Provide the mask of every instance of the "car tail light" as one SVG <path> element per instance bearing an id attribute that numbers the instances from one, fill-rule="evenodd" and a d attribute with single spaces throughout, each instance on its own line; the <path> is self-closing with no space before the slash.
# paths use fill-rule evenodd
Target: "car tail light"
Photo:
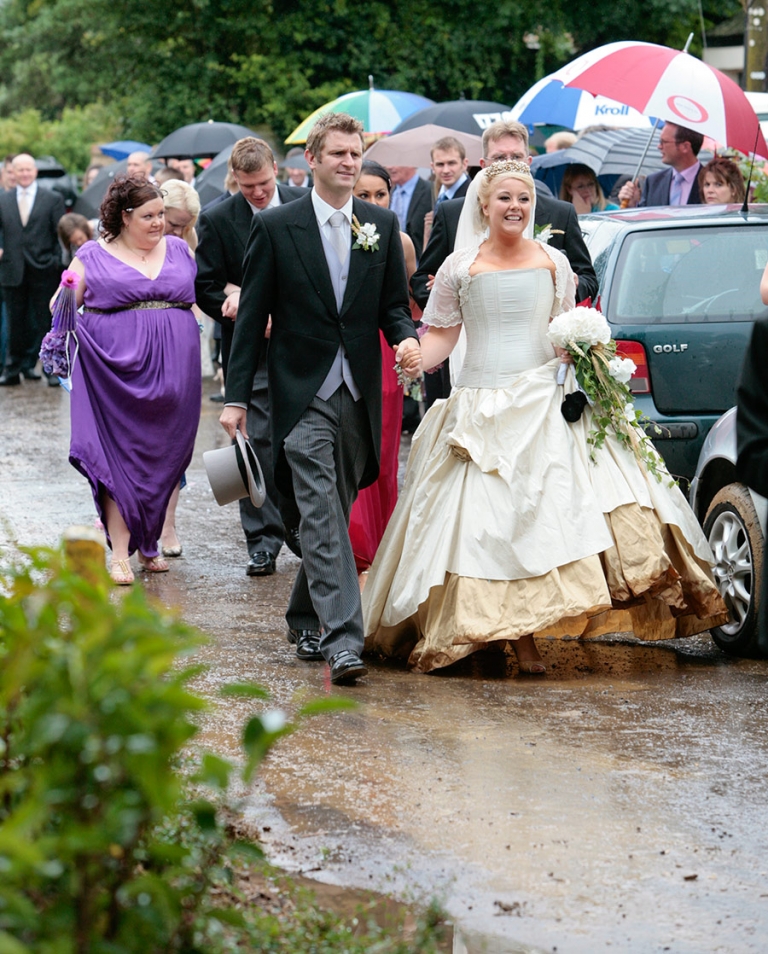
<path id="1" fill-rule="evenodd" d="M 635 363 L 636 369 L 629 383 L 629 390 L 634 394 L 650 393 L 650 378 L 647 358 L 644 346 L 640 342 L 629 340 L 618 340 L 617 345 L 617 354 L 622 357 L 629 358 Z"/>

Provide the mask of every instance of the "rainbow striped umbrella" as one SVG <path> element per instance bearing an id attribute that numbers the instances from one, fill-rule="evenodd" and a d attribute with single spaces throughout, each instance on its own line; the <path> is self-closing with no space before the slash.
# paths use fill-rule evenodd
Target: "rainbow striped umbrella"
<path id="1" fill-rule="evenodd" d="M 372 78 L 369 78 L 371 88 L 345 94 L 317 109 L 302 122 L 285 141 L 287 145 L 296 145 L 305 143 L 309 132 L 319 118 L 326 113 L 346 112 L 363 123 L 365 134 L 370 135 L 384 135 L 390 133 L 406 117 L 433 104 L 433 100 L 411 93 L 392 90 L 377 90 L 373 88 Z"/>

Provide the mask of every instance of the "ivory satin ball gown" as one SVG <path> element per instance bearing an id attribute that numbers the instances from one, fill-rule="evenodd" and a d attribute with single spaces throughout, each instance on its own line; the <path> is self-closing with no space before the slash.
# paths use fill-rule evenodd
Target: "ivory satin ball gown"
<path id="1" fill-rule="evenodd" d="M 568 424 L 560 411 L 564 395 L 577 387 L 571 369 L 564 386 L 555 383 L 559 362 L 546 335 L 550 317 L 573 306 L 573 277 L 564 255 L 544 245 L 555 266 L 555 280 L 547 267 L 469 274 L 477 249 L 460 249 L 447 258 L 437 277 L 423 321 L 437 327 L 464 323 L 468 350 L 452 396 L 433 405 L 414 436 L 404 487 L 373 564 L 363 596 L 367 651 L 408 657 L 411 668 L 424 672 L 448 665 L 493 642 L 525 636 L 590 636 L 632 630 L 641 639 L 664 639 L 701 632 L 726 620 L 726 610 L 710 574 L 711 550 L 680 489 L 658 481 L 611 435 L 592 463 L 587 442 L 592 417 L 588 407 L 579 422 Z"/>

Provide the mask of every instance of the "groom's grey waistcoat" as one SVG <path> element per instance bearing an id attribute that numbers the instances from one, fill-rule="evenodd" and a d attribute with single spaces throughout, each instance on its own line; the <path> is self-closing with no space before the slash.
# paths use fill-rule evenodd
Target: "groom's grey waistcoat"
<path id="1" fill-rule="evenodd" d="M 355 401 L 360 400 L 361 394 L 354 380 L 347 356 L 342 345 L 340 345 L 333 363 L 323 383 L 318 391 L 317 396 L 326 401 L 331 397 L 342 383 L 346 383 Z M 327 238 L 324 232 L 320 229 L 321 239 L 336 301 L 337 309 L 341 310 L 348 279 L 350 252 L 345 263 L 341 263 L 335 249 Z"/>

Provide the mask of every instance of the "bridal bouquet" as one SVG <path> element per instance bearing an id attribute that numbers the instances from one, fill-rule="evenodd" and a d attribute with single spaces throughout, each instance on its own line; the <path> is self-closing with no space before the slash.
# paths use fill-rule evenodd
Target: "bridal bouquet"
<path id="1" fill-rule="evenodd" d="M 592 426 L 588 439 L 591 448 L 590 457 L 595 462 L 595 450 L 603 446 L 609 429 L 660 482 L 670 475 L 649 438 L 640 427 L 641 413 L 635 409 L 628 383 L 637 366 L 631 359 L 623 358 L 616 353 L 616 341 L 611 338 L 610 329 L 605 317 L 595 308 L 579 306 L 552 319 L 548 331 L 548 336 L 553 345 L 567 350 L 573 359 L 576 378 L 593 410 Z"/>

